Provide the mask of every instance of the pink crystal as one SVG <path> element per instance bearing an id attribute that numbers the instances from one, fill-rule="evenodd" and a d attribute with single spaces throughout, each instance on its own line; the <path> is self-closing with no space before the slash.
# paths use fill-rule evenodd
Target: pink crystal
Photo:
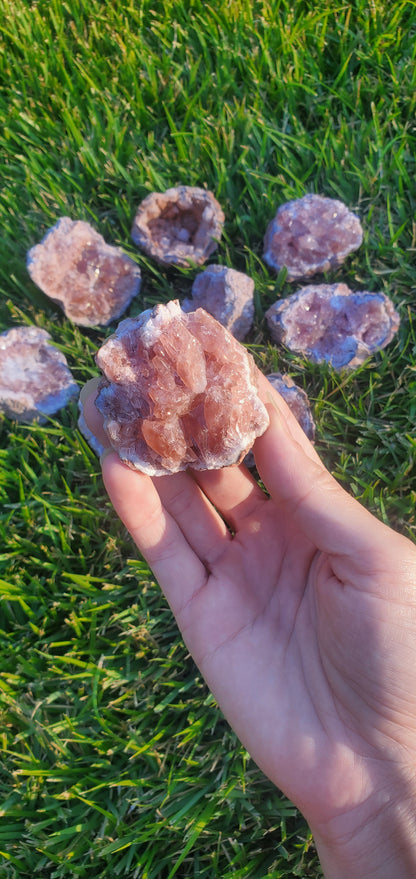
<path id="1" fill-rule="evenodd" d="M 189 311 L 202 307 L 231 332 L 236 339 L 242 341 L 252 328 L 254 317 L 254 281 L 246 274 L 224 266 L 213 264 L 198 275 L 192 286 L 192 299 L 185 299 L 181 305 L 184 310 Z"/>
<path id="2" fill-rule="evenodd" d="M 177 186 L 160 193 L 151 192 L 140 205 L 134 220 L 131 234 L 135 244 L 160 263 L 167 265 L 189 266 L 190 263 L 203 264 L 215 249 L 222 233 L 224 215 L 220 205 L 212 193 L 201 188 L 186 186 Z"/>
<path id="3" fill-rule="evenodd" d="M 293 351 L 304 355 L 314 362 L 328 362 L 336 369 L 357 367 L 373 353 L 385 347 L 393 338 L 399 326 L 399 317 L 390 299 L 384 293 L 373 293 L 365 291 L 353 292 L 344 284 L 325 285 L 308 285 L 285 299 L 278 300 L 265 313 L 272 338 Z"/>
<path id="4" fill-rule="evenodd" d="M 105 376 L 96 401 L 97 407 L 104 417 L 104 425 L 111 443 L 123 461 L 133 468 L 155 476 L 179 471 L 191 466 L 197 469 L 212 469 L 235 464 L 242 459 L 257 437 L 263 433 L 268 424 L 267 412 L 257 393 L 256 370 L 252 356 L 231 334 L 202 308 L 188 314 L 181 310 L 177 300 L 142 313 L 137 319 L 125 319 L 97 353 L 96 359 Z"/>
<path id="5" fill-rule="evenodd" d="M 268 226 L 264 240 L 264 252 L 263 257 L 267 264 L 277 272 L 285 265 L 287 269 L 287 280 L 292 281 L 312 276 L 318 272 L 325 272 L 335 268 L 341 264 L 349 253 L 357 249 L 361 244 L 363 235 L 360 221 L 341 201 L 313 194 L 280 205 L 274 218 Z"/>
<path id="6" fill-rule="evenodd" d="M 87 327 L 107 324 L 121 316 L 140 289 L 141 275 L 138 265 L 119 248 L 106 244 L 102 236 L 84 221 L 74 221 L 64 216 L 48 232 L 42 241 L 28 252 L 27 267 L 32 280 L 41 288 L 43 292 L 62 307 L 67 317 L 76 324 Z"/>
<path id="7" fill-rule="evenodd" d="M 24 422 L 35 420 L 44 421 L 46 416 L 52 415 L 62 408 L 78 394 L 78 387 L 69 370 L 65 356 L 51 344 L 51 337 L 46 331 L 33 326 L 19 326 L 0 334 L 0 410 L 13 419 Z"/>

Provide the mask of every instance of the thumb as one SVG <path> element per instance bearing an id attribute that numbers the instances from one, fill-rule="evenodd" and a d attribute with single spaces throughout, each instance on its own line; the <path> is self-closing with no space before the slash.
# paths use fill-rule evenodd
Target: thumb
<path id="1" fill-rule="evenodd" d="M 389 542 L 394 532 L 378 520 L 342 488 L 326 468 L 282 398 L 269 384 L 260 380 L 260 392 L 269 412 L 270 424 L 267 430 L 255 443 L 254 450 L 257 469 L 267 489 L 282 510 L 282 515 L 290 516 L 302 533 L 321 551 L 335 556 L 348 557 L 360 571 L 368 570 L 370 557 L 386 549 L 386 536 Z"/>

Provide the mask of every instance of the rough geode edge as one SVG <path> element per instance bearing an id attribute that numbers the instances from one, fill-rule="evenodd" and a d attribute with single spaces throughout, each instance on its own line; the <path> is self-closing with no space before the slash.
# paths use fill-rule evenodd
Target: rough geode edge
<path id="1" fill-rule="evenodd" d="M 217 264 L 210 264 L 206 269 L 198 274 L 193 283 L 191 290 L 191 298 L 185 298 L 182 302 L 182 307 L 184 311 L 188 312 L 200 307 L 205 309 L 239 341 L 243 341 L 252 328 L 255 314 L 254 295 L 255 284 L 253 279 L 248 275 L 230 267 Z"/>

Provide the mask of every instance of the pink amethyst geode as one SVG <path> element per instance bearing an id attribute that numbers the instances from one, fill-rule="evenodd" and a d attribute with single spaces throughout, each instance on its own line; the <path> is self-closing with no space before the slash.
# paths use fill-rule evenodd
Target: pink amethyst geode
<path id="1" fill-rule="evenodd" d="M 64 354 L 53 346 L 51 336 L 44 330 L 34 326 L 18 326 L 0 334 L 0 410 L 8 416 L 21 422 L 29 422 L 34 420 L 45 421 L 46 417 L 54 414 L 78 394 L 79 389 L 69 369 Z"/>
<path id="2" fill-rule="evenodd" d="M 88 327 L 99 325 L 104 326 L 122 315 L 134 297 L 139 293 L 141 282 L 140 267 L 119 248 L 106 243 L 101 235 L 85 221 L 73 221 L 67 217 L 62 217 L 47 233 L 41 242 L 29 250 L 27 257 L 27 268 L 32 279 L 48 297 L 59 304 L 68 318 L 78 325 Z"/>
<path id="3" fill-rule="evenodd" d="M 385 294 L 362 291 L 353 292 L 344 284 L 323 285 L 307 285 L 285 299 L 278 300 L 266 311 L 266 318 L 273 340 L 284 345 L 293 352 L 300 353 L 315 362 L 327 362 L 337 369 L 357 367 L 375 352 L 385 347 L 393 338 L 399 326 L 399 316 L 390 300 Z"/>
<path id="4" fill-rule="evenodd" d="M 133 224 L 131 233 L 133 241 L 151 257 L 160 263 L 166 265 L 178 265 L 186 267 L 191 263 L 202 265 L 215 249 L 221 236 L 225 217 L 220 205 L 212 193 L 201 188 L 184 185 L 168 189 L 164 192 L 151 192 L 139 206 Z"/>
<path id="5" fill-rule="evenodd" d="M 253 325 L 255 309 L 254 304 L 254 282 L 248 275 L 222 265 L 212 264 L 197 276 L 192 286 L 192 299 L 183 299 L 182 308 L 187 312 L 202 307 L 231 332 L 234 337 L 240 341 L 246 337 Z"/>
<path id="6" fill-rule="evenodd" d="M 269 424 L 268 413 L 257 393 L 257 372 L 252 356 L 233 336 L 210 315 L 202 309 L 186 314 L 175 300 L 142 313 L 138 318 L 124 320 L 96 354 L 96 361 L 105 375 L 95 403 L 104 418 L 104 426 L 111 444 L 125 463 L 152 476 L 158 476 L 183 470 L 190 466 L 196 469 L 215 469 L 238 463 Z"/>
<path id="7" fill-rule="evenodd" d="M 309 194 L 301 198 L 290 201 L 280 206 L 274 218 L 270 223 L 265 233 L 263 258 L 268 265 L 277 272 L 284 266 L 287 268 L 287 280 L 292 281 L 309 277 L 319 272 L 325 272 L 335 268 L 343 262 L 349 253 L 355 250 L 361 245 L 363 234 L 359 218 L 348 209 L 342 201 L 313 194 Z"/>

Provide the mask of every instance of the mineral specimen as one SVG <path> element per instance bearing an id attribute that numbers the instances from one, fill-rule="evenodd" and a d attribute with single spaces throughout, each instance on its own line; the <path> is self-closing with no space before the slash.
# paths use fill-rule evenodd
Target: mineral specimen
<path id="1" fill-rule="evenodd" d="M 104 417 L 104 426 L 111 444 L 125 463 L 152 476 L 158 476 L 192 467 L 196 469 L 210 469 L 223 467 L 240 462 L 258 435 L 264 432 L 268 424 L 268 414 L 257 393 L 256 369 L 251 354 L 203 308 L 187 314 L 181 310 L 178 300 L 159 305 L 136 318 L 122 321 L 115 334 L 106 341 L 96 355 L 97 363 L 105 375 L 95 404 Z"/>
<path id="2" fill-rule="evenodd" d="M 268 380 L 284 399 L 300 425 L 309 439 L 313 442 L 315 438 L 315 425 L 311 410 L 310 404 L 306 392 L 295 383 L 291 377 L 285 374 L 277 373 L 271 373 L 266 376 Z"/>
<path id="3" fill-rule="evenodd" d="M 187 312 L 202 307 L 231 332 L 236 339 L 242 341 L 252 328 L 254 316 L 254 281 L 247 275 L 234 269 L 219 265 L 211 265 L 198 275 L 192 286 L 192 299 L 185 299 L 182 303 L 182 308 Z"/>
<path id="4" fill-rule="evenodd" d="M 357 249 L 361 244 L 363 235 L 360 220 L 341 201 L 313 194 L 280 205 L 274 218 L 268 226 L 264 240 L 264 261 L 277 272 L 285 265 L 287 269 L 287 280 L 292 281 L 312 276 L 318 272 L 328 271 L 340 265 L 349 253 Z"/>
<path id="5" fill-rule="evenodd" d="M 70 400 L 78 394 L 78 387 L 71 374 L 64 355 L 51 344 L 51 337 L 46 331 L 33 326 L 19 326 L 0 334 L 0 410 L 13 419 L 23 422 L 29 422 L 35 420 L 44 421 L 46 416 L 52 415 L 67 404 Z"/>
<path id="6" fill-rule="evenodd" d="M 141 273 L 138 265 L 117 247 L 106 244 L 102 236 L 85 221 L 74 221 L 64 216 L 48 232 L 42 241 L 28 252 L 27 267 L 32 280 L 41 288 L 43 292 L 62 307 L 66 316 L 76 324 L 87 327 L 107 324 L 121 316 L 140 289 Z"/>
<path id="7" fill-rule="evenodd" d="M 151 192 L 140 205 L 134 220 L 131 234 L 134 242 L 150 256 L 162 264 L 188 266 L 191 262 L 199 265 L 203 264 L 216 247 L 222 233 L 224 215 L 220 205 L 211 192 L 195 187 L 183 185 L 169 189 L 162 193 Z"/>
<path id="8" fill-rule="evenodd" d="M 298 386 L 295 383 L 289 375 L 280 373 L 271 373 L 265 376 L 270 383 L 280 394 L 283 398 L 310 441 L 314 443 L 315 435 L 315 424 L 306 392 Z M 255 460 L 253 452 L 249 451 L 244 460 L 244 464 L 249 468 L 255 468 Z"/>
<path id="9" fill-rule="evenodd" d="M 353 368 L 359 365 L 373 353 L 383 348 L 391 341 L 399 326 L 399 317 L 388 297 L 382 293 L 373 293 L 365 291 L 353 292 L 344 284 L 320 285 L 308 285 L 285 299 L 279 300 L 268 309 L 266 317 L 272 338 L 295 352 L 301 353 L 314 362 L 328 362 L 336 369 Z"/>

